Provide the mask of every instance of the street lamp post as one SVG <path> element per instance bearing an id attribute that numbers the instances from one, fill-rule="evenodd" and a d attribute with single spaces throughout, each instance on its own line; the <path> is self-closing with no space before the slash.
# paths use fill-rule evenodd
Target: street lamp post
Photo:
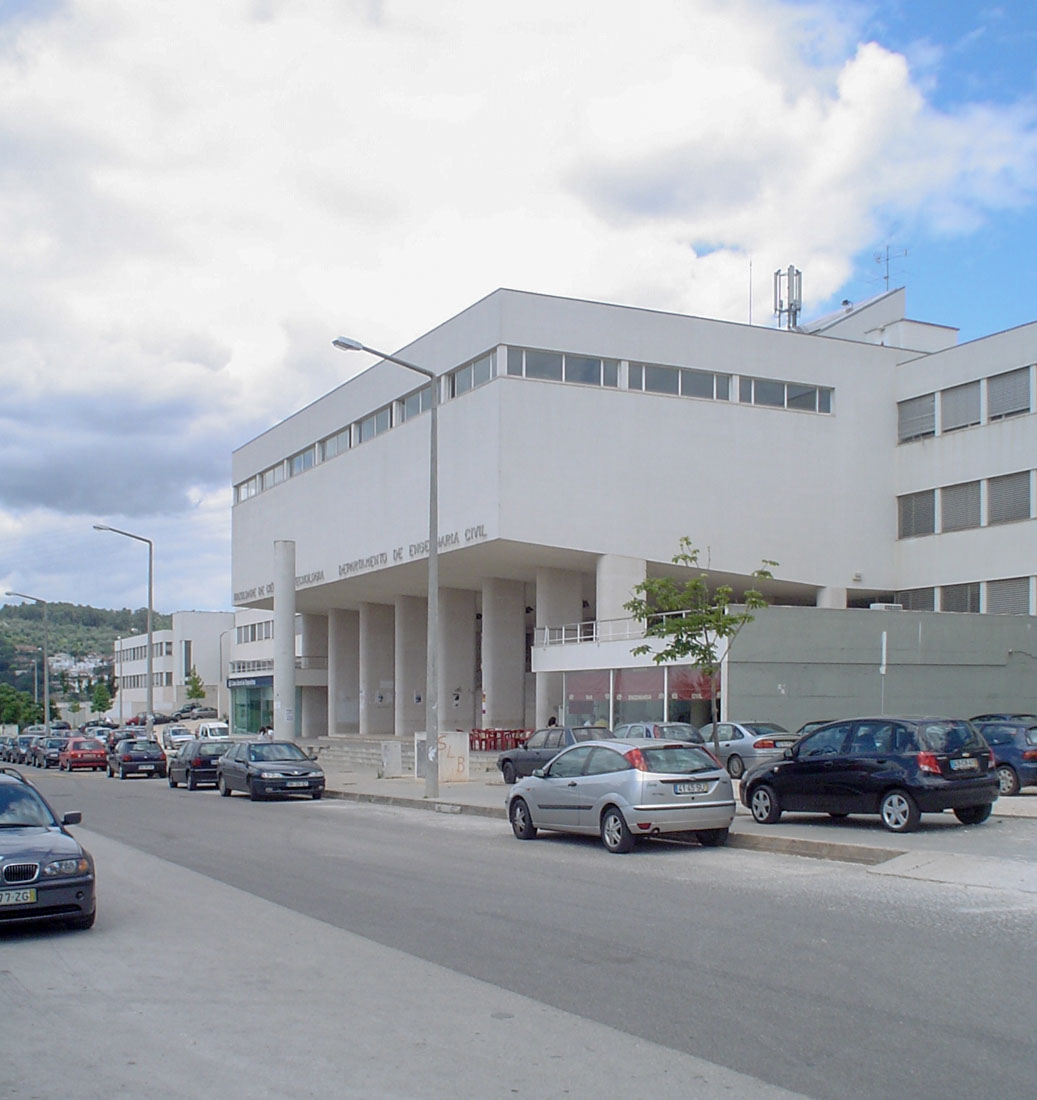
<path id="1" fill-rule="evenodd" d="M 34 596 L 7 590 L 6 595 L 33 601 L 42 606 L 43 636 L 43 651 L 44 693 L 44 723 L 46 731 L 50 733 L 50 705 L 49 682 L 48 639 L 47 609 L 48 601 Z"/>
<path id="2" fill-rule="evenodd" d="M 94 530 L 107 531 L 138 541 L 146 543 L 148 547 L 148 597 L 147 622 L 146 704 L 146 728 L 149 738 L 153 732 L 153 615 L 154 595 L 153 590 L 154 568 L 154 544 L 151 539 L 103 524 L 93 524 Z"/>
<path id="3" fill-rule="evenodd" d="M 218 704 L 217 708 L 221 719 L 223 714 L 222 709 L 222 690 L 224 683 L 223 638 L 228 634 L 234 631 L 233 627 L 225 630 L 220 633 L 218 641 L 219 651 L 219 669 L 218 692 Z M 230 719 L 230 715 L 228 710 L 228 721 L 231 728 L 231 732 L 233 732 L 233 723 Z"/>
<path id="4" fill-rule="evenodd" d="M 427 605 L 427 673 L 425 699 L 426 705 L 426 745 L 425 796 L 430 799 L 439 798 L 438 742 L 439 738 L 438 699 L 438 637 L 439 599 L 438 562 L 438 376 L 433 372 L 392 355 L 379 351 L 347 337 L 339 337 L 333 341 L 333 346 L 344 351 L 363 351 L 422 375 L 430 380 L 430 446 L 429 501 L 428 590 Z"/>

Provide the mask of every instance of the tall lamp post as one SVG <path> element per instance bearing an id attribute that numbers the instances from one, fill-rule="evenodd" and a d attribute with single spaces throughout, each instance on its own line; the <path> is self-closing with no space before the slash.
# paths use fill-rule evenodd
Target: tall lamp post
<path id="1" fill-rule="evenodd" d="M 439 738 L 438 703 L 438 637 L 439 599 L 438 564 L 438 377 L 434 372 L 387 353 L 379 351 L 347 337 L 339 337 L 332 342 L 334 347 L 346 351 L 363 351 L 422 375 L 430 380 L 430 442 L 428 584 L 427 610 L 427 673 L 425 699 L 426 703 L 426 744 L 425 797 L 433 799 L 439 796 L 438 742 Z"/>
<path id="2" fill-rule="evenodd" d="M 146 729 L 149 736 L 153 733 L 153 613 L 154 596 L 153 589 L 154 565 L 154 544 L 151 539 L 103 524 L 94 524 L 93 529 L 100 531 L 107 531 L 148 544 L 148 588 L 147 633 L 146 694 Z"/>
<path id="3" fill-rule="evenodd" d="M 49 602 L 34 596 L 7 590 L 6 596 L 30 600 L 42 606 L 43 636 L 43 653 L 42 657 L 44 677 L 44 724 L 47 732 L 50 733 L 50 704 L 49 681 L 48 640 L 47 607 Z"/>
<path id="4" fill-rule="evenodd" d="M 228 634 L 234 631 L 234 626 L 221 632 L 218 639 L 219 653 L 218 709 L 220 718 L 222 718 L 222 690 L 225 678 L 224 673 L 223 648 L 223 638 Z M 233 733 L 233 723 L 230 719 L 230 712 L 228 710 L 229 725 Z"/>

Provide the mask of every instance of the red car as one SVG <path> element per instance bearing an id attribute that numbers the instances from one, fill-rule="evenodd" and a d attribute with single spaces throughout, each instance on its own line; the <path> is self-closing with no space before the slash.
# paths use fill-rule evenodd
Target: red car
<path id="1" fill-rule="evenodd" d="M 102 770 L 106 767 L 107 759 L 105 747 L 101 741 L 91 738 L 72 737 L 66 744 L 59 755 L 58 762 L 59 770 L 66 770 L 70 772 L 78 768 L 88 768 L 92 770 Z"/>

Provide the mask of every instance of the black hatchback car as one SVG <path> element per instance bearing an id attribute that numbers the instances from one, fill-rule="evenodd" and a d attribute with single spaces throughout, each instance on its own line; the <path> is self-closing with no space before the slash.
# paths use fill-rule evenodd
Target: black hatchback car
<path id="1" fill-rule="evenodd" d="M 132 774 L 163 777 L 166 773 L 166 757 L 164 752 L 156 741 L 145 738 L 126 738 L 118 741 L 109 751 L 107 759 L 107 773 L 109 778 L 116 776 L 122 781 Z"/>
<path id="2" fill-rule="evenodd" d="M 60 921 L 75 929 L 87 929 L 93 925 L 96 911 L 94 862 L 92 858 L 65 827 L 81 822 L 81 813 L 67 812 L 59 822 L 45 798 L 14 768 L 0 768 L 0 927 L 23 922 Z"/>
<path id="3" fill-rule="evenodd" d="M 167 765 L 168 786 L 177 788 L 181 783 L 185 784 L 188 790 L 195 791 L 200 784 L 217 785 L 217 764 L 220 757 L 231 747 L 232 743 L 229 739 L 223 740 L 208 738 L 195 738 L 181 744 L 177 752 L 169 757 Z"/>
<path id="4" fill-rule="evenodd" d="M 758 823 L 776 823 L 783 811 L 825 813 L 837 818 L 855 814 L 878 814 L 886 828 L 897 834 L 917 828 L 921 813 L 951 809 L 963 824 L 977 824 L 987 819 L 1000 791 L 994 757 L 985 740 L 967 720 L 934 717 L 881 717 L 836 721 L 814 730 L 784 752 L 784 759 L 752 769 L 741 782 L 740 797 Z"/>

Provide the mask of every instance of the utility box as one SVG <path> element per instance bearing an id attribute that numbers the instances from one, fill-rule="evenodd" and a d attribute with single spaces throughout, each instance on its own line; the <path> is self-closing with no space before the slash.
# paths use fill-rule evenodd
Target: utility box
<path id="1" fill-rule="evenodd" d="M 439 781 L 444 782 L 468 781 L 469 777 L 469 734 L 464 731 L 444 731 L 439 733 L 437 757 L 439 768 Z M 425 731 L 416 731 L 414 735 L 415 741 L 414 769 L 416 778 L 424 778 L 426 774 L 427 753 Z"/>
<path id="2" fill-rule="evenodd" d="M 399 741 L 381 741 L 381 771 L 383 777 L 403 776 L 402 747 Z"/>

